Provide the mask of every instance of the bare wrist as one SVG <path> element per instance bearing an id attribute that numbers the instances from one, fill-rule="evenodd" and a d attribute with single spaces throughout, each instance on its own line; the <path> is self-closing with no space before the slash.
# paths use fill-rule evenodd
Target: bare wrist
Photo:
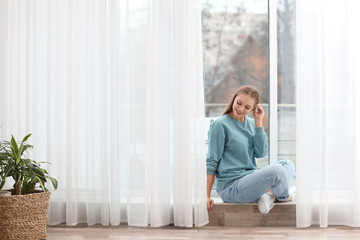
<path id="1" fill-rule="evenodd" d="M 255 118 L 255 126 L 256 128 L 260 127 L 264 127 L 263 126 L 262 120 L 256 120 Z"/>

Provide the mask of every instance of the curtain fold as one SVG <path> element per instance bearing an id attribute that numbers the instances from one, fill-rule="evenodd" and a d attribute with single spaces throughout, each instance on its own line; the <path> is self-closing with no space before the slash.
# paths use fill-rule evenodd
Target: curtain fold
<path id="1" fill-rule="evenodd" d="M 297 74 L 297 226 L 302 228 L 318 223 L 322 228 L 331 225 L 344 225 L 360 227 L 360 198 L 359 177 L 360 165 L 358 161 L 360 157 L 359 146 L 360 121 L 359 94 L 360 89 L 359 80 L 360 62 L 358 56 L 360 35 L 356 28 L 356 24 L 360 19 L 355 10 L 360 7 L 358 1 L 349 0 L 343 1 L 311 1 L 305 0 L 296 2 L 296 15 Z"/>
<path id="2" fill-rule="evenodd" d="M 0 138 L 8 139 L 11 134 L 19 139 L 27 133 L 32 132 L 33 158 L 38 161 L 47 161 L 51 163 L 47 167 L 49 173 L 59 181 L 59 187 L 52 195 L 49 209 L 48 224 L 53 225 L 65 222 L 68 226 L 80 223 L 114 225 L 126 222 L 132 226 L 149 226 L 156 227 L 171 224 L 188 227 L 205 225 L 209 222 L 206 206 L 206 180 L 205 165 L 206 153 L 204 123 L 204 101 L 202 68 L 201 1 L 144 0 L 138 1 L 97 0 L 63 1 L 1 1 L 0 43 L 0 107 Z"/>

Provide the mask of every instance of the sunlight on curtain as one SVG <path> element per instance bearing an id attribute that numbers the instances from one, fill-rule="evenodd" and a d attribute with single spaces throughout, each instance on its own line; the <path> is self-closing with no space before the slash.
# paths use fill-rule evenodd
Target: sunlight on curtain
<path id="1" fill-rule="evenodd" d="M 129 1 L 102 0 L 56 1 L 8 1 L 0 3 L 0 83 L 0 124 L 5 123 L 0 129 L 0 139 L 8 139 L 11 134 L 18 138 L 29 132 L 33 133 L 34 159 L 53 163 L 47 167 L 51 175 L 59 180 L 59 189 L 52 193 L 48 222 L 52 225 L 64 222 L 68 225 L 75 225 L 79 223 L 113 225 L 125 222 L 132 226 L 161 226 L 173 223 L 177 226 L 201 226 L 207 224 L 205 159 L 206 153 L 204 123 L 204 107 L 201 40 L 201 0 L 174 1 L 168 0 L 151 1 L 147 0 Z"/>
<path id="2" fill-rule="evenodd" d="M 360 16 L 357 11 L 360 7 L 360 3 L 356 0 L 336 1 L 322 1 L 302 0 L 297 2 L 296 10 L 297 22 L 297 165 L 297 226 L 302 228 L 318 223 L 322 228 L 331 225 L 344 225 L 360 227 L 360 161 L 360 110 L 359 106 L 360 102 L 359 91 L 360 93 L 359 71 L 360 67 L 359 52 L 360 35 L 356 25 L 360 20 Z"/>

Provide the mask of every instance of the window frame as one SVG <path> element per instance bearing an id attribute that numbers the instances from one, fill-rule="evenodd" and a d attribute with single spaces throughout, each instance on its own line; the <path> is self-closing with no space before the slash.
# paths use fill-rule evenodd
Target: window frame
<path id="1" fill-rule="evenodd" d="M 268 47 L 269 55 L 268 67 L 269 71 L 269 126 L 269 141 L 268 166 L 272 162 L 277 161 L 278 157 L 278 103 L 277 99 L 278 93 L 278 69 L 277 63 L 278 59 L 277 48 L 277 4 L 278 0 L 268 0 L 268 16 L 269 38 L 269 49 Z M 220 198 L 216 190 L 212 188 L 211 193 L 211 198 Z"/>
<path id="2" fill-rule="evenodd" d="M 269 90 L 269 160 L 268 164 L 277 161 L 278 147 L 278 104 L 277 100 L 278 94 L 277 90 L 278 88 L 278 69 L 277 63 L 278 59 L 277 52 L 277 0 L 268 0 L 268 13 L 269 35 Z"/>

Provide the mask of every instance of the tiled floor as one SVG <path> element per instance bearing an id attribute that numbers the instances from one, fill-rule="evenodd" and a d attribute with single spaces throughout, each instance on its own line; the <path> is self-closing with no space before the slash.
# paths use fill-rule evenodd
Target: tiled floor
<path id="1" fill-rule="evenodd" d="M 55 227 L 48 227 L 48 240 L 74 240 L 91 239 L 95 240 L 106 239 L 118 240 L 135 239 L 160 240 L 178 240 L 183 239 L 196 240 L 220 239 L 227 240 L 233 239 L 256 240 L 281 240 L 285 239 L 294 240 L 323 239 L 340 240 L 353 239 L 351 240 L 360 239 L 360 229 L 347 227 L 334 226 L 324 229 L 318 227 L 314 227 L 303 229 L 298 229 L 294 227 L 253 227 L 245 228 L 243 227 L 207 226 L 199 228 L 179 228 L 170 226 L 159 228 L 143 228 L 123 226 L 113 227 L 104 227 L 100 226 L 86 227 L 67 227 L 62 225 Z"/>

